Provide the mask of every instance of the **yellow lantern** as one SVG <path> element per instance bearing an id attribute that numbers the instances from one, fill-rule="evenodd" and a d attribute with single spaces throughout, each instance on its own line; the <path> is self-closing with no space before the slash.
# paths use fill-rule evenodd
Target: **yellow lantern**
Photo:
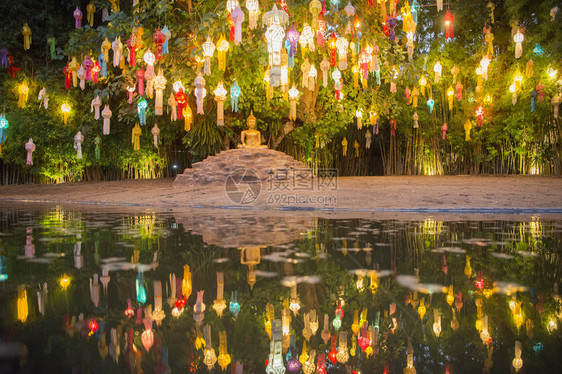
<path id="1" fill-rule="evenodd" d="M 434 317 L 433 330 L 437 338 L 438 337 L 439 337 L 442 330 L 441 323 L 441 317 L 439 312 L 438 309 L 434 309 Z"/>
<path id="2" fill-rule="evenodd" d="M 522 79 L 523 81 L 523 76 L 519 70 L 518 69 L 514 77 L 514 81 L 516 85 L 516 89 L 518 90 L 521 89 Z"/>
<path id="3" fill-rule="evenodd" d="M 453 110 L 454 94 L 455 92 L 452 86 L 450 86 L 447 91 L 447 95 L 448 101 L 449 110 L 451 111 Z"/>
<path id="4" fill-rule="evenodd" d="M 184 119 L 184 127 L 185 131 L 190 131 L 191 126 L 193 122 L 193 116 L 192 111 L 189 104 L 187 102 L 182 111 Z"/>
<path id="5" fill-rule="evenodd" d="M 24 285 L 19 285 L 18 288 L 17 308 L 17 312 L 18 320 L 22 322 L 22 323 L 26 321 L 28 316 L 28 307 L 27 292 Z"/>
<path id="6" fill-rule="evenodd" d="M 294 315 L 298 314 L 298 312 L 300 309 L 300 305 L 297 293 L 297 287 L 295 283 L 291 288 L 289 303 L 289 308 L 293 313 Z"/>
<path id="7" fill-rule="evenodd" d="M 62 289 L 65 290 L 67 289 L 70 284 L 70 278 L 65 274 L 64 274 L 59 281 L 59 283 Z"/>
<path id="8" fill-rule="evenodd" d="M 419 84 L 421 88 L 421 92 L 422 96 L 425 96 L 425 88 L 427 84 L 427 79 L 424 74 L 422 76 L 419 81 Z"/>
<path id="9" fill-rule="evenodd" d="M 550 66 L 547 70 L 547 73 L 550 79 L 555 80 L 558 72 L 558 70 L 552 69 Z"/>
<path id="10" fill-rule="evenodd" d="M 370 274 L 370 288 L 372 293 L 375 294 L 379 286 L 378 283 L 378 277 L 375 271 L 371 271 Z"/>
<path id="11" fill-rule="evenodd" d="M 359 66 L 355 64 L 352 67 L 353 78 L 354 84 L 354 88 L 359 88 Z"/>
<path id="12" fill-rule="evenodd" d="M 182 293 L 187 301 L 192 292 L 192 282 L 190 269 L 189 265 L 184 265 L 184 274 L 182 282 Z"/>
<path id="13" fill-rule="evenodd" d="M 522 347 L 520 342 L 516 340 L 515 345 L 515 356 L 512 362 L 512 364 L 516 372 L 520 370 L 523 365 L 523 360 L 521 359 Z"/>
<path id="14" fill-rule="evenodd" d="M 226 61 L 226 53 L 229 47 L 229 43 L 225 38 L 222 34 L 217 44 L 218 58 L 219 70 L 224 71 L 225 71 Z"/>
<path id="15" fill-rule="evenodd" d="M 32 33 L 27 23 L 25 23 L 22 29 L 22 33 L 24 40 L 24 50 L 26 50 L 30 49 L 30 46 L 32 42 Z"/>
<path id="16" fill-rule="evenodd" d="M 446 302 L 448 303 L 451 307 L 455 299 L 453 289 L 453 285 L 450 285 L 448 288 L 448 292 L 446 298 Z"/>
<path id="17" fill-rule="evenodd" d="M 19 85 L 18 90 L 19 96 L 18 103 L 18 107 L 23 108 L 25 107 L 27 102 L 29 90 L 29 88 L 26 82 L 23 82 Z"/>
<path id="18" fill-rule="evenodd" d="M 468 255 L 466 255 L 466 262 L 464 270 L 464 274 L 468 277 L 466 278 L 470 278 L 472 274 L 472 270 L 471 263 L 470 264 L 471 257 Z"/>
<path id="19" fill-rule="evenodd" d="M 63 123 L 66 125 L 68 121 L 68 113 L 69 113 L 71 109 L 69 104 L 65 102 L 61 106 L 61 110 L 63 114 Z"/>
<path id="20" fill-rule="evenodd" d="M 425 299 L 423 296 L 422 299 L 420 301 L 420 305 L 418 308 L 418 313 L 421 320 L 423 321 L 423 319 L 426 313 L 425 300 Z"/>
<path id="21" fill-rule="evenodd" d="M 227 347 L 226 331 L 223 331 L 219 332 L 219 353 L 217 361 L 222 370 L 225 371 L 228 366 L 231 362 L 231 356 L 228 354 Z"/>

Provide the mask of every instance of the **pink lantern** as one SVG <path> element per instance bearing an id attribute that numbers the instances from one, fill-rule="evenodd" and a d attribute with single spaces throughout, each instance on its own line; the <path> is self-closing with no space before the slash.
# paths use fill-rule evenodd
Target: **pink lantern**
<path id="1" fill-rule="evenodd" d="M 86 80 L 90 80 L 92 77 L 91 72 L 92 74 L 92 68 L 94 67 L 94 63 L 90 56 L 88 54 L 84 60 L 83 64 L 82 64 L 85 70 L 85 78 Z"/>
<path id="2" fill-rule="evenodd" d="M 446 134 L 448 130 L 448 128 L 447 123 L 443 123 L 445 124 L 441 127 L 442 135 L 442 139 L 445 140 L 446 138 Z"/>
<path id="3" fill-rule="evenodd" d="M 73 15 L 75 19 L 75 28 L 82 28 L 82 20 L 83 14 L 78 6 L 73 13 Z"/>
<path id="4" fill-rule="evenodd" d="M 136 74 L 137 74 L 138 85 L 138 89 L 139 95 L 143 95 L 144 93 L 144 83 L 145 73 L 144 69 L 139 69 Z"/>
<path id="5" fill-rule="evenodd" d="M 145 327 L 145 331 L 141 334 L 141 341 L 146 351 L 148 352 L 152 346 L 154 342 L 154 335 L 152 329 L 152 321 L 150 318 L 146 318 L 143 322 Z"/>

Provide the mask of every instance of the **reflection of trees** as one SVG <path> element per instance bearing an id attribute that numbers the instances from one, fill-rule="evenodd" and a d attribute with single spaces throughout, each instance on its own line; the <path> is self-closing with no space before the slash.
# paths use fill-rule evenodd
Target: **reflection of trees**
<path id="1" fill-rule="evenodd" d="M 561 262 L 557 254 L 561 246 L 561 236 L 550 222 L 541 221 L 535 226 L 505 221 L 491 222 L 387 221 L 349 220 L 340 222 L 319 220 L 307 235 L 300 235 L 307 228 L 301 225 L 289 242 L 259 243 L 253 246 L 246 240 L 244 249 L 237 250 L 246 229 L 231 216 L 222 223 L 237 226 L 222 231 L 219 238 L 203 225 L 204 219 L 195 224 L 201 232 L 184 233 L 180 230 L 170 230 L 168 236 L 155 238 L 159 264 L 155 270 L 144 272 L 148 303 L 153 304 L 152 281 L 162 280 L 164 300 L 167 296 L 169 273 L 182 277 L 184 264 L 190 265 L 194 290 L 180 318 L 171 317 L 170 306 L 164 303 L 165 318 L 161 327 L 154 327 L 155 334 L 168 350 L 168 362 L 174 371 L 186 371 L 190 363 L 204 371 L 202 352 L 194 347 L 196 332 L 192 309 L 196 291 L 205 290 L 206 309 L 204 324 L 211 325 L 214 347 L 218 353 L 218 332 L 226 330 L 229 349 L 233 362 L 242 361 L 247 372 L 262 372 L 270 345 L 263 325 L 266 303 L 274 305 L 276 318 L 280 318 L 284 300 L 289 298 L 289 288 L 279 284 L 280 277 L 319 275 L 321 283 L 298 283 L 297 290 L 301 305 L 299 315 L 292 318 L 291 333 L 297 337 L 296 346 L 300 351 L 303 341 L 303 313 L 316 309 L 320 323 L 319 331 L 306 344 L 319 353 L 332 349 L 321 340 L 323 315 L 327 313 L 332 321 L 338 298 L 344 300 L 342 329 L 348 333 L 350 349 L 354 311 L 368 309 L 367 320 L 372 327 L 378 319 L 379 334 L 375 355 L 367 359 L 363 352 L 350 359 L 350 364 L 364 372 L 380 372 L 387 363 L 392 372 L 400 372 L 406 365 L 406 345 L 411 337 L 415 366 L 418 372 L 443 372 L 446 365 L 451 365 L 453 372 L 481 372 L 488 351 L 477 329 L 477 298 L 482 299 L 482 314 L 488 316 L 490 334 L 494 348 L 492 372 L 509 372 L 515 339 L 522 342 L 524 367 L 527 372 L 551 371 L 562 366 L 558 353 L 561 341 L 558 330 L 551 334 L 546 331 L 547 322 L 556 312 L 556 305 L 551 296 L 552 283 L 560 279 Z M 32 353 L 39 351 L 39 346 L 51 346 L 49 353 L 32 356 L 32 360 L 54 362 L 54 357 L 66 366 L 102 368 L 107 372 L 118 370 L 109 357 L 103 364 L 98 357 L 97 339 L 66 335 L 60 328 L 61 314 L 95 316 L 108 329 L 119 327 L 124 334 L 130 327 L 136 332 L 135 343 L 142 352 L 142 368 L 151 373 L 159 360 L 154 348 L 146 354 L 139 340 L 143 328 L 123 315 L 128 298 L 132 299 L 134 308 L 138 307 L 134 290 L 135 270 L 112 272 L 107 296 L 102 294 L 99 308 L 93 308 L 88 292 L 89 280 L 94 272 L 101 273 L 94 256 L 131 258 L 133 247 L 106 246 L 120 237 L 121 228 L 88 228 L 86 224 L 82 232 L 84 266 L 80 271 L 72 269 L 72 258 L 60 259 L 47 267 L 34 266 L 35 274 L 18 274 L 12 279 L 12 271 L 25 265 L 8 260 L 9 285 L 27 284 L 30 311 L 27 323 L 18 327 L 18 336 L 27 342 Z M 458 330 L 451 329 L 452 307 L 446 302 L 447 293 L 416 294 L 399 285 L 390 273 L 414 275 L 417 268 L 420 282 L 424 284 L 453 285 L 455 293 L 462 292 L 463 306 L 456 314 L 459 324 Z M 525 321 L 518 330 L 509 307 L 510 296 L 486 294 L 498 279 L 535 287 L 533 291 L 517 294 Z M 226 308 L 222 319 L 210 308 L 216 293 L 216 271 L 225 273 L 224 293 L 227 305 L 232 291 L 237 290 L 242 311 L 235 317 Z M 49 283 L 49 303 L 45 318 L 38 315 L 35 297 L 37 281 Z M 357 288 L 357 276 L 350 273 L 351 269 L 377 270 L 376 287 L 371 291 L 371 278 L 365 275 L 363 290 Z M 465 254 L 432 251 L 442 247 L 459 247 L 472 256 L 472 274 L 468 277 L 464 274 Z M 2 243 L 9 258 L 22 249 L 23 230 L 18 237 Z M 72 275 L 73 282 L 66 292 L 58 288 L 56 281 L 64 271 Z M 247 282 L 249 264 L 258 272 L 253 289 Z M 435 309 L 441 317 L 441 332 L 438 338 L 433 329 Z M 149 221 L 117 217 L 117 222 L 130 222 L 129 229 Z M 474 282 L 480 269 L 483 273 L 484 291 L 477 291 Z M 147 264 L 152 260 L 152 251 L 140 251 L 139 262 Z M 419 316 L 418 309 L 422 296 L 427 310 L 422 321 Z M 520 250 L 533 251 L 540 256 L 535 258 L 516 255 Z M 514 255 L 513 260 L 493 257 L 492 252 Z M 252 234 L 257 235 L 260 218 L 254 218 L 253 225 Z M 535 354 L 532 347 L 539 342 L 543 344 L 542 352 Z M 282 219 L 276 218 L 266 222 L 269 229 Z M 262 277 L 259 272 L 277 273 L 273 278 Z M 339 363 L 330 372 L 346 372 Z M 526 323 L 533 322 L 532 337 L 528 333 Z M 239 239 L 229 241 L 227 233 L 239 235 Z M 123 356 L 118 368 L 128 369 Z M 42 253 L 43 243 L 38 241 L 37 253 Z M 448 270 L 444 272 L 443 255 L 447 260 Z M 162 227 L 166 225 L 157 219 L 153 223 Z M 192 221 L 183 220 L 186 230 Z M 271 262 L 271 255 L 281 260 Z M 396 312 L 389 314 L 393 303 Z"/>

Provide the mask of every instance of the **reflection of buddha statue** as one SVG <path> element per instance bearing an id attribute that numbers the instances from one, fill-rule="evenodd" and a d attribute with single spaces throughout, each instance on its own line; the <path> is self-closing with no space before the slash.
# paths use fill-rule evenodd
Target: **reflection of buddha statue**
<path id="1" fill-rule="evenodd" d="M 249 117 L 248 116 L 247 122 L 248 130 L 242 131 L 241 136 L 241 142 L 243 143 L 237 146 L 239 148 L 268 148 L 267 145 L 261 145 L 261 135 L 259 131 L 255 129 L 256 119 L 253 115 L 252 111 Z"/>

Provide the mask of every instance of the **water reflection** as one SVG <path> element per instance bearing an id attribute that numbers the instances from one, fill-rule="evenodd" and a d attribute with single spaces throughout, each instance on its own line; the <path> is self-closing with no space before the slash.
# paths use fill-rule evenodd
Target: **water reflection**
<path id="1" fill-rule="evenodd" d="M 3 344 L 22 342 L 30 353 L 21 357 L 19 348 L 2 357 L 2 367 L 31 371 L 84 372 L 201 372 L 227 370 L 246 373 L 271 372 L 335 373 L 353 371 L 366 373 L 385 372 L 541 372 L 562 372 L 560 322 L 562 312 L 557 284 L 560 280 L 562 221 L 533 218 L 527 221 L 479 221 L 399 220 L 379 221 L 363 219 L 328 220 L 284 214 L 268 215 L 264 212 L 226 211 L 218 215 L 195 211 L 193 216 L 144 213 L 136 215 L 84 212 L 57 208 L 46 210 L 3 210 L 0 226 L 1 331 Z"/>

